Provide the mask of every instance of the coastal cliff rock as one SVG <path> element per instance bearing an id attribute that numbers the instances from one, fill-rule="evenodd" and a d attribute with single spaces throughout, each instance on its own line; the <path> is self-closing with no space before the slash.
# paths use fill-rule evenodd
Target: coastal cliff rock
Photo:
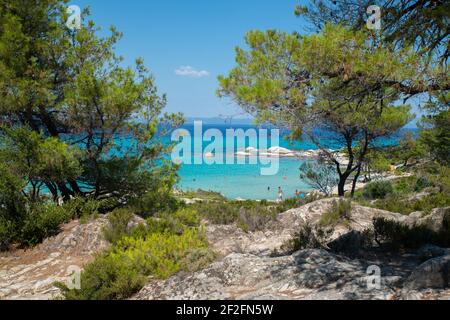
<path id="1" fill-rule="evenodd" d="M 103 238 L 102 228 L 107 224 L 107 219 L 100 218 L 84 224 L 74 221 L 61 227 L 62 231 L 57 236 L 47 239 L 41 245 L 29 250 L 17 250 L 0 255 L 0 299 L 52 299 L 60 292 L 53 284 L 57 282 L 66 282 L 69 276 L 75 268 L 80 268 L 93 259 L 94 254 L 107 248 L 108 244 Z"/>

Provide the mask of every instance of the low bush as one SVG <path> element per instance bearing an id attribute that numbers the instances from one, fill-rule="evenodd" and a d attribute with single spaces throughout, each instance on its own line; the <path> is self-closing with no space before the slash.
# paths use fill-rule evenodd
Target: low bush
<path id="1" fill-rule="evenodd" d="M 440 166 L 439 169 L 438 174 L 434 177 L 432 178 L 433 182 L 434 185 L 438 187 L 441 193 L 448 194 L 450 193 L 450 167 L 448 166 Z"/>
<path id="2" fill-rule="evenodd" d="M 147 218 L 147 233 L 163 233 L 165 232 L 178 235 L 182 234 L 186 229 L 192 228 L 196 228 L 200 227 L 200 216 L 196 209 L 192 207 L 186 207 L 178 210 L 173 213 L 166 213 L 160 214 L 155 217 L 151 217 Z"/>
<path id="3" fill-rule="evenodd" d="M 99 214 L 107 205 L 107 201 L 102 201 L 90 199 L 76 198 L 61 206 L 50 201 L 46 202 L 30 203 L 28 205 L 19 207 L 21 211 L 15 210 L 16 214 L 14 215 L 0 212 L 0 250 L 7 250 L 11 244 L 15 243 L 25 247 L 28 247 L 36 245 L 46 238 L 56 235 L 60 230 L 61 224 L 68 222 L 73 219 L 79 219 L 84 221 Z M 11 207 L 8 211 L 11 212 Z"/>
<path id="4" fill-rule="evenodd" d="M 158 278 L 163 279 L 185 268 L 182 262 L 187 255 L 194 249 L 206 249 L 208 246 L 206 239 L 201 231 L 194 229 L 187 229 L 180 235 L 157 233 L 150 234 L 144 238 L 126 237 L 119 242 L 118 247 L 113 254 L 120 254 L 124 253 L 135 262 L 136 266 L 145 274 L 154 276 Z"/>
<path id="5" fill-rule="evenodd" d="M 187 272 L 194 272 L 200 270 L 211 263 L 214 259 L 215 261 L 216 255 L 213 251 L 208 248 L 194 248 L 187 251 L 186 255 L 182 258 L 181 265 L 183 266 L 183 270 Z"/>
<path id="6" fill-rule="evenodd" d="M 247 208 L 249 209 L 241 208 L 240 210 L 238 222 L 238 226 L 246 232 L 252 232 L 264 230 L 268 226 L 270 222 L 275 221 L 277 214 L 275 210 L 271 210 L 266 208 L 263 209 L 259 208 Z"/>
<path id="7" fill-rule="evenodd" d="M 12 221 L 7 219 L 0 216 L 0 252 L 8 249 L 16 237 L 16 226 Z"/>
<path id="8" fill-rule="evenodd" d="M 91 300 L 126 299 L 141 289 L 149 277 L 160 279 L 164 279 L 180 271 L 192 272 L 204 267 L 211 262 L 214 256 L 208 249 L 208 244 L 202 232 L 196 229 L 187 228 L 181 235 L 170 233 L 150 233 L 141 237 L 125 236 L 119 241 L 107 252 L 99 256 L 85 268 L 81 275 L 81 289 L 69 289 L 63 284 L 57 284 L 62 290 L 63 298 L 71 300 Z"/>
<path id="9" fill-rule="evenodd" d="M 276 204 L 277 211 L 280 213 L 287 211 L 291 209 L 297 208 L 302 206 L 319 200 L 325 197 L 320 194 L 316 193 L 312 193 L 307 195 L 303 198 L 290 198 L 286 199 L 282 202 Z"/>
<path id="10" fill-rule="evenodd" d="M 403 178 L 397 179 L 391 182 L 394 188 L 394 192 L 400 194 L 405 194 L 413 192 L 416 188 L 417 182 L 417 178 L 415 177 L 407 177 Z"/>
<path id="11" fill-rule="evenodd" d="M 196 209 L 191 207 L 185 207 L 187 208 L 182 208 L 176 211 L 172 214 L 166 214 L 165 217 L 170 217 L 183 225 L 187 227 L 198 227 L 200 224 L 200 217 Z"/>
<path id="12" fill-rule="evenodd" d="M 71 220 L 72 218 L 72 213 L 64 208 L 51 203 L 48 204 L 35 205 L 30 209 L 21 227 L 18 242 L 23 245 L 28 246 L 33 246 L 41 242 L 46 238 L 56 235 L 60 229 L 60 225 Z"/>
<path id="13" fill-rule="evenodd" d="M 423 175 L 417 178 L 415 182 L 414 189 L 415 192 L 420 192 L 427 188 L 433 187 L 434 185 L 427 176 Z"/>
<path id="14" fill-rule="evenodd" d="M 79 219 L 83 223 L 92 217 L 96 217 L 100 214 L 107 213 L 110 209 L 115 207 L 116 203 L 115 199 L 109 199 L 99 200 L 91 198 L 86 198 L 78 197 L 64 204 L 64 208 L 72 215 L 73 219 Z"/>
<path id="15" fill-rule="evenodd" d="M 108 215 L 108 219 L 109 223 L 103 230 L 104 235 L 105 239 L 111 243 L 116 243 L 125 236 L 129 234 L 129 224 L 133 217 L 133 212 L 127 209 L 116 209 Z"/>
<path id="16" fill-rule="evenodd" d="M 169 233 L 178 234 L 183 231 L 183 226 L 173 220 L 171 220 L 164 218 L 157 218 L 151 217 L 146 220 L 146 226 L 140 226 L 133 231 L 133 236 L 137 238 L 140 237 L 144 237 L 148 234 L 153 233 Z"/>
<path id="17" fill-rule="evenodd" d="M 140 216 L 147 217 L 157 214 L 165 212 L 172 212 L 178 209 L 181 205 L 179 201 L 174 197 L 170 194 L 161 195 L 157 195 L 150 193 L 148 193 L 131 203 L 134 209 Z"/>
<path id="18" fill-rule="evenodd" d="M 380 209 L 403 214 L 408 215 L 414 212 L 420 211 L 429 214 L 435 208 L 441 208 L 445 207 L 450 206 L 450 198 L 447 194 L 441 193 L 432 193 L 421 198 L 413 200 L 407 199 L 397 194 L 387 197 L 386 199 L 378 200 L 372 203 L 368 203 L 367 205 Z"/>
<path id="19" fill-rule="evenodd" d="M 207 191 L 199 189 L 196 191 L 190 191 L 182 192 L 181 195 L 183 198 L 190 199 L 200 199 L 206 201 L 226 201 L 227 199 L 221 194 L 217 192 L 211 191 Z"/>
<path id="20" fill-rule="evenodd" d="M 114 255 L 109 252 L 96 256 L 93 262 L 86 265 L 81 275 L 80 283 L 81 289 L 71 289 L 62 283 L 56 283 L 55 285 L 60 288 L 63 298 L 67 300 L 117 300 L 126 299 L 141 289 L 145 284 L 147 278 L 135 267 L 133 261 L 125 255 Z"/>
<path id="21" fill-rule="evenodd" d="M 382 199 L 386 198 L 389 194 L 393 194 L 394 193 L 394 189 L 391 182 L 387 181 L 376 181 L 368 184 L 363 188 L 362 193 L 362 197 L 366 199 Z"/>
<path id="22" fill-rule="evenodd" d="M 303 225 L 300 230 L 296 233 L 292 239 L 284 244 L 281 249 L 285 254 L 287 253 L 291 254 L 296 251 L 308 249 L 326 249 L 327 245 L 327 242 L 333 231 L 331 228 L 322 228 L 319 226 L 315 226 L 308 224 Z M 274 255 L 277 255 L 276 251 Z"/>
<path id="23" fill-rule="evenodd" d="M 374 224 L 374 233 L 375 241 L 380 245 L 385 245 L 397 249 L 403 248 L 410 249 L 416 249 L 426 244 L 431 244 L 444 247 L 450 247 L 450 215 L 447 213 L 442 229 L 436 232 L 423 225 L 417 226 L 408 226 L 398 222 L 382 218 L 374 219 L 373 226 Z"/>
<path id="24" fill-rule="evenodd" d="M 232 224 L 238 220 L 239 214 L 239 207 L 233 204 L 226 202 L 208 202 L 206 203 L 198 203 L 194 205 L 200 215 L 201 216 L 209 221 L 210 223 L 220 225 L 225 225 Z"/>
<path id="25" fill-rule="evenodd" d="M 136 226 L 130 227 L 130 222 L 133 218 L 134 212 L 129 208 L 116 209 L 108 215 L 109 224 L 103 230 L 105 238 L 112 243 L 116 243 L 127 235 L 136 238 L 146 238 L 149 234 L 162 233 L 177 235 L 183 234 L 186 229 L 199 228 L 200 226 L 200 218 L 196 210 L 190 207 L 186 207 L 178 210 L 173 213 L 161 213 L 154 217 L 148 217 L 144 223 Z"/>
<path id="26" fill-rule="evenodd" d="M 236 223 L 240 228 L 247 232 L 250 232 L 264 229 L 271 221 L 275 220 L 278 212 L 276 206 L 265 205 L 256 201 L 228 201 L 226 202 L 213 202 L 199 203 L 193 206 L 198 212 L 201 217 L 209 221 L 210 223 L 220 225 L 227 225 Z"/>
<path id="27" fill-rule="evenodd" d="M 323 213 L 319 222 L 320 226 L 325 227 L 333 227 L 339 223 L 346 223 L 351 218 L 352 204 L 351 200 L 344 200 L 340 199 L 337 201 L 333 201 L 332 206 Z"/>
<path id="28" fill-rule="evenodd" d="M 193 272 L 208 265 L 216 257 L 208 247 L 208 243 L 200 224 L 200 217 L 196 209 L 192 207 L 184 207 L 172 213 L 165 212 L 152 217 L 148 217 L 145 223 L 130 228 L 129 224 L 133 216 L 133 209 L 116 209 L 108 216 L 109 224 L 104 230 L 106 238 L 113 243 L 112 247 L 106 252 L 97 256 L 93 262 L 87 265 L 81 276 L 81 289 L 70 289 L 64 284 L 58 284 L 65 299 L 74 300 L 85 300 L 126 299 L 141 289 L 149 278 L 164 279 L 180 271 Z"/>

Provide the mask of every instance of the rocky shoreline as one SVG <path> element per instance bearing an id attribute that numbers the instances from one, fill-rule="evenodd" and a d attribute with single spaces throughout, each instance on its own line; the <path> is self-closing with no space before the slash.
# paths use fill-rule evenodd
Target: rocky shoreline
<path id="1" fill-rule="evenodd" d="M 303 150 L 292 150 L 285 148 L 276 146 L 278 147 L 270 147 L 272 148 L 258 150 L 257 148 L 251 147 L 246 148 L 235 153 L 235 156 L 240 157 L 258 157 L 256 156 L 264 157 L 287 158 L 297 158 L 300 160 L 316 160 L 320 158 L 323 152 L 323 151 L 319 149 Z M 331 150 L 327 150 L 331 153 L 335 153 L 337 160 L 344 164 L 348 161 L 344 153 Z"/>

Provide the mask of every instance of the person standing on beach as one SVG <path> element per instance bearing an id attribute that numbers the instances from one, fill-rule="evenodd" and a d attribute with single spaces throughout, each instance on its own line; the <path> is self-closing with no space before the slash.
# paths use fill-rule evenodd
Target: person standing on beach
<path id="1" fill-rule="evenodd" d="M 284 195 L 283 191 L 281 187 L 279 187 L 278 190 L 278 202 L 282 202 L 284 199 Z"/>

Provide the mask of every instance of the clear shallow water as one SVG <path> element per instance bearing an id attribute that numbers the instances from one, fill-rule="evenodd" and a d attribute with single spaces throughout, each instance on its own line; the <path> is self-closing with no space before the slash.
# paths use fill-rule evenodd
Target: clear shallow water
<path id="1" fill-rule="evenodd" d="M 296 190 L 307 191 L 311 188 L 299 178 L 300 173 L 299 171 L 302 161 L 287 158 L 281 159 L 279 164 L 280 168 L 278 174 L 273 176 L 262 176 L 260 170 L 260 165 L 192 165 L 183 165 L 179 172 L 181 179 L 178 187 L 184 190 L 195 190 L 199 189 L 208 190 L 219 192 L 228 198 L 234 199 L 238 198 L 258 200 L 261 199 L 268 199 L 273 200 L 277 198 L 278 187 L 281 186 L 284 192 L 286 197 L 293 197 Z"/>
<path id="2" fill-rule="evenodd" d="M 299 169 L 303 162 L 299 159 L 287 158 L 280 158 L 278 174 L 271 176 L 265 176 L 261 175 L 261 164 L 253 165 L 249 164 L 243 165 L 222 165 L 192 164 L 182 165 L 179 174 L 181 179 L 177 187 L 185 191 L 201 189 L 211 191 L 219 192 L 228 198 L 233 199 L 239 198 L 257 200 L 264 199 L 273 200 L 277 198 L 278 194 L 278 187 L 282 187 L 285 197 L 293 197 L 296 190 L 303 191 L 308 191 L 312 188 L 306 183 L 300 179 L 300 173 Z M 285 148 L 299 150 L 313 150 L 318 148 L 310 141 L 296 142 L 292 144 L 284 138 L 280 138 L 280 142 L 275 146 L 280 146 Z M 224 133 L 226 129 L 231 128 L 231 125 L 219 124 L 217 125 L 203 125 L 204 131 L 210 128 L 218 129 Z M 250 125 L 235 125 L 233 129 L 244 129 L 257 128 Z M 196 141 L 192 141 L 192 146 L 196 143 L 202 144 L 203 148 L 212 142 L 203 142 L 199 139 Z M 391 144 L 396 143 L 397 139 L 379 141 L 382 144 Z M 189 131 L 193 137 L 193 125 L 186 125 L 183 128 Z M 339 148 L 339 146 L 331 144 L 328 146 L 333 149 Z M 286 138 L 287 132 L 281 133 Z M 268 147 L 272 146 L 268 140 Z"/>

